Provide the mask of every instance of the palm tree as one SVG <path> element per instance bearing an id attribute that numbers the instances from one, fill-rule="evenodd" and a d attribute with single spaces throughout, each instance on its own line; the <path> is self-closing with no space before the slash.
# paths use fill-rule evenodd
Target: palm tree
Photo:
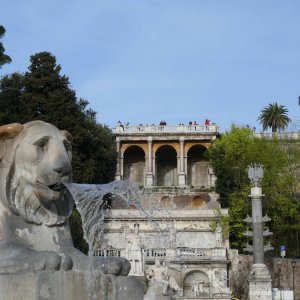
<path id="1" fill-rule="evenodd" d="M 291 119 L 287 116 L 288 110 L 286 107 L 275 102 L 270 104 L 261 110 L 261 113 L 258 119 L 263 126 L 263 131 L 268 130 L 266 129 L 271 128 L 273 133 L 278 131 L 284 130 L 291 121 Z"/>

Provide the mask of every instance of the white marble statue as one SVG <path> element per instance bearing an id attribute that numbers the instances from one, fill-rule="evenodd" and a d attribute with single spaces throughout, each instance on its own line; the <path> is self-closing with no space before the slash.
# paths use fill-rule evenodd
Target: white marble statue
<path id="1" fill-rule="evenodd" d="M 176 230 L 174 225 L 173 223 L 169 230 L 170 248 L 171 247 L 173 248 L 176 247 Z"/>
<path id="2" fill-rule="evenodd" d="M 144 248 L 142 237 L 140 236 L 139 229 L 139 224 L 134 224 L 134 231 L 135 232 L 131 233 L 129 228 L 127 227 L 124 228 L 124 237 L 127 242 L 125 248 L 125 253 L 126 257 L 129 261 L 131 264 L 131 268 L 130 275 L 143 276 L 144 276 L 144 258 L 142 249 Z"/>
<path id="3" fill-rule="evenodd" d="M 215 231 L 216 245 L 217 247 L 222 246 L 223 239 L 222 234 L 222 229 L 220 225 L 220 223 L 218 223 L 216 228 Z"/>
<path id="4" fill-rule="evenodd" d="M 158 282 L 162 283 L 164 286 L 164 293 L 162 294 L 168 294 L 167 290 L 171 290 L 175 295 L 182 296 L 183 292 L 182 288 L 180 288 L 176 281 L 169 273 L 169 268 L 166 263 L 161 264 L 160 260 L 156 257 L 154 266 L 149 268 L 146 274 L 146 276 L 150 283 L 150 285 L 154 283 L 155 281 Z"/>

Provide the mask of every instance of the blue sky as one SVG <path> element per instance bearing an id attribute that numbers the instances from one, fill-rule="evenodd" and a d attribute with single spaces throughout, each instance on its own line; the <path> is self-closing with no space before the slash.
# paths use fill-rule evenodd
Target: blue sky
<path id="1" fill-rule="evenodd" d="M 161 119 L 172 125 L 195 120 L 202 124 L 206 117 L 219 125 L 222 131 L 229 129 L 232 123 L 260 127 L 257 118 L 262 108 L 272 102 L 277 102 L 287 107 L 294 124 L 300 119 L 300 107 L 297 100 L 300 95 L 300 24 L 299 19 L 300 1 L 252 0 L 221 1 L 213 0 L 88 0 L 83 1 L 59 0 L 11 0 L 1 3 L 1 23 L 7 30 L 6 35 L 2 41 L 8 54 L 13 60 L 10 65 L 4 65 L 0 71 L 0 75 L 18 71 L 25 72 L 29 64 L 30 55 L 43 51 L 48 51 L 55 55 L 62 68 L 62 73 L 69 77 L 72 87 L 77 92 L 77 96 L 89 100 L 91 108 L 98 112 L 97 121 L 113 127 L 119 120 L 133 124 L 159 123 Z"/>

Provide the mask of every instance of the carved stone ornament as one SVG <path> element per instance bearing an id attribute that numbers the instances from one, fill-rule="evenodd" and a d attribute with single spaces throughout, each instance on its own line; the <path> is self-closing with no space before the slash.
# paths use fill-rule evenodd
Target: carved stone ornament
<path id="1" fill-rule="evenodd" d="M 255 164 L 251 164 L 248 168 L 248 177 L 252 185 L 252 186 L 257 187 L 259 186 L 263 177 L 263 167 L 261 164 L 253 163 Z"/>

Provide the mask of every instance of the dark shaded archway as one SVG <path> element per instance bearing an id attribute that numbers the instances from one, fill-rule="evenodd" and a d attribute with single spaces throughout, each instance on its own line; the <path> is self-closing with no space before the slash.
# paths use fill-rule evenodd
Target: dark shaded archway
<path id="1" fill-rule="evenodd" d="M 145 172 L 145 154 L 142 148 L 138 146 L 131 146 L 125 150 L 124 155 L 124 164 L 123 162 L 124 168 L 123 175 L 124 179 L 126 179 L 132 182 L 135 182 L 142 185 L 144 184 Z"/>
<path id="2" fill-rule="evenodd" d="M 204 146 L 200 145 L 193 145 L 189 150 L 187 154 L 187 168 L 188 166 L 187 175 L 187 184 L 191 186 L 200 187 L 208 187 L 209 185 L 208 177 L 209 171 L 208 167 L 209 163 L 208 160 L 204 155 L 207 149 Z"/>
<path id="3" fill-rule="evenodd" d="M 156 152 L 156 185 L 161 186 L 176 186 L 177 184 L 177 154 L 176 150 L 172 147 L 168 145 L 164 145 L 159 148 Z"/>

